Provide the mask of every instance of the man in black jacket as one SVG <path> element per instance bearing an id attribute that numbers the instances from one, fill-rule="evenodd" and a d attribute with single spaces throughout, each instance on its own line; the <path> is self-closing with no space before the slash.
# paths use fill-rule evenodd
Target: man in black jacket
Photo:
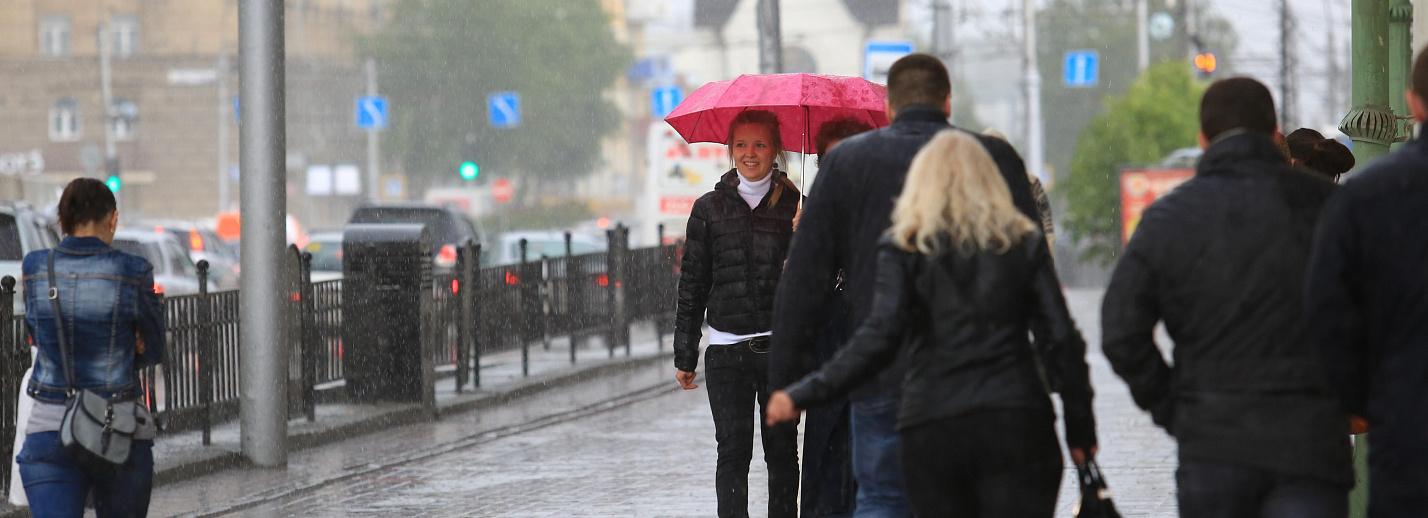
<path id="1" fill-rule="evenodd" d="M 891 126 L 848 138 L 823 157 L 793 241 L 775 299 L 772 342 L 769 363 L 769 389 L 783 388 L 817 367 L 810 359 L 826 316 L 822 307 L 840 269 L 844 274 L 844 293 L 850 308 L 849 330 L 855 328 L 868 315 L 873 299 L 878 239 L 889 226 L 893 201 L 902 190 L 904 178 L 914 155 L 939 131 L 950 129 L 950 83 L 947 71 L 939 59 L 922 53 L 901 57 L 889 70 L 887 109 Z M 901 361 L 851 393 L 854 476 L 859 486 L 855 516 L 907 516 L 908 508 L 902 485 L 899 442 L 896 427 L 899 391 L 905 369 Z M 1040 220 L 1021 158 L 1007 142 L 992 137 L 978 136 L 997 164 L 1012 193 L 1015 206 L 1034 220 Z"/>
<path id="2" fill-rule="evenodd" d="M 1177 472 L 1179 508 L 1182 517 L 1345 517 L 1352 478 L 1348 415 L 1330 393 L 1312 353 L 1303 321 L 1302 290 L 1316 217 L 1334 187 L 1326 180 L 1290 166 L 1275 144 L 1276 114 L 1270 91 L 1250 78 L 1233 78 L 1214 83 L 1202 97 L 1200 111 L 1202 156 L 1195 177 L 1148 208 L 1118 262 L 1102 306 L 1103 353 L 1130 388 L 1135 402 L 1179 441 L 1180 466 Z M 1153 339 L 1155 326 L 1162 321 L 1174 342 L 1174 368 L 1167 365 Z"/>
<path id="3" fill-rule="evenodd" d="M 1423 516 L 1428 510 L 1428 296 L 1428 220 L 1424 216 L 1428 188 L 1428 141 L 1421 135 L 1393 153 L 1366 166 L 1337 192 L 1324 209 L 1310 264 L 1305 297 L 1310 334 L 1334 389 L 1352 414 L 1367 418 L 1369 439 L 1369 515 L 1375 517 Z M 1414 63 L 1407 103 L 1415 120 L 1421 124 L 1428 120 L 1428 52 L 1421 52 Z"/>

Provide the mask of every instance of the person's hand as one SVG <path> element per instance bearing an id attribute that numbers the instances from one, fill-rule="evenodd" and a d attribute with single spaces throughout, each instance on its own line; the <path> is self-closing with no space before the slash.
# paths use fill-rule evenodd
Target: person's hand
<path id="1" fill-rule="evenodd" d="M 792 228 L 796 231 L 798 225 L 801 218 L 802 211 L 803 209 L 801 205 L 797 210 L 795 215 L 792 221 Z"/>
<path id="2" fill-rule="evenodd" d="M 1084 465 L 1086 462 L 1088 457 L 1087 453 L 1084 449 L 1076 447 L 1070 447 L 1069 450 L 1074 465 L 1079 466 Z M 1098 452 L 1099 448 L 1098 446 L 1093 446 L 1090 450 L 1090 457 L 1093 457 Z"/>
<path id="3" fill-rule="evenodd" d="M 146 354 L 146 347 L 144 339 L 142 335 L 136 332 L 136 354 L 141 355 Z"/>
<path id="4" fill-rule="evenodd" d="M 789 395 L 784 390 L 779 390 L 772 394 L 765 406 L 766 421 L 767 425 L 772 426 L 782 423 L 792 421 L 798 419 L 800 413 Z"/>
<path id="5" fill-rule="evenodd" d="M 691 390 L 699 387 L 693 383 L 697 375 L 695 372 L 677 370 L 676 379 L 684 390 Z"/>
<path id="6" fill-rule="evenodd" d="M 1369 424 L 1364 417 L 1357 415 L 1350 415 L 1350 422 L 1351 434 L 1356 435 L 1367 433 L 1369 429 Z"/>

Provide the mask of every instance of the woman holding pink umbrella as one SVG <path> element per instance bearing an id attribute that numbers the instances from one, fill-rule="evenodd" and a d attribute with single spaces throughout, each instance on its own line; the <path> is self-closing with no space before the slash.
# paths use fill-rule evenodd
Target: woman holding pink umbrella
<path id="1" fill-rule="evenodd" d="M 774 297 L 793 232 L 793 222 L 801 194 L 778 165 L 785 151 L 777 116 L 765 110 L 749 110 L 738 113 L 729 125 L 727 143 L 733 168 L 722 177 L 713 190 L 696 200 L 689 218 L 679 288 L 675 341 L 676 379 L 685 390 L 694 389 L 703 324 L 707 321 L 710 333 L 705 359 L 706 383 L 715 424 L 718 457 L 715 475 L 719 517 L 748 517 L 748 473 L 752 455 L 755 403 L 761 408 L 767 403 L 767 358 Z M 763 451 L 769 474 L 769 518 L 793 518 L 797 515 L 798 469 L 796 428 L 792 425 L 762 426 Z M 762 410 L 758 422 L 764 423 Z"/>

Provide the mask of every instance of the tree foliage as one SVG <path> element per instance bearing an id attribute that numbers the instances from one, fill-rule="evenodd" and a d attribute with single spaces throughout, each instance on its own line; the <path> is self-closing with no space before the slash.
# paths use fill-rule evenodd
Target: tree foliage
<path id="1" fill-rule="evenodd" d="M 1071 162 L 1069 174 L 1060 186 L 1070 203 L 1063 224 L 1074 237 L 1090 241 L 1083 258 L 1107 264 L 1113 261 L 1120 244 L 1120 225 L 1118 172 L 1122 166 L 1158 162 L 1172 150 L 1196 145 L 1198 127 L 1198 104 L 1205 86 L 1194 78 L 1192 72 L 1180 61 L 1165 61 L 1148 68 L 1122 95 L 1107 98 L 1104 111 L 1082 130 Z"/>
<path id="2" fill-rule="evenodd" d="M 556 180 L 572 178 L 589 171 L 600 159 L 601 139 L 620 125 L 619 111 L 605 95 L 632 60 L 632 52 L 616 40 L 608 19 L 597 0 L 398 0 L 385 29 L 361 41 L 361 50 L 377 60 L 383 90 L 391 99 L 391 122 L 386 144 L 408 175 L 415 179 L 456 178 L 461 145 L 468 134 L 475 136 L 482 178 L 494 175 Z M 488 124 L 487 95 L 506 90 L 521 94 L 522 126 L 512 129 L 495 129 Z"/>

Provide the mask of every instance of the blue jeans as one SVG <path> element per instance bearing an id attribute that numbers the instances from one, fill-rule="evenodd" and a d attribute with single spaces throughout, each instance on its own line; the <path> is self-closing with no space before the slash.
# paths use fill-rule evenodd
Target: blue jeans
<path id="1" fill-rule="evenodd" d="M 1344 518 L 1348 515 L 1348 489 L 1310 479 L 1280 475 L 1261 470 L 1217 462 L 1192 460 L 1181 457 L 1176 474 L 1180 515 L 1186 518 Z"/>
<path id="2" fill-rule="evenodd" d="M 116 470 L 105 472 L 87 470 L 75 465 L 59 441 L 58 432 L 41 432 L 28 435 L 17 461 L 32 515 L 36 518 L 79 518 L 83 516 L 87 497 L 92 493 L 97 518 L 141 518 L 147 515 L 152 487 L 153 473 L 152 441 L 135 441 L 128 462 Z"/>
<path id="3" fill-rule="evenodd" d="M 873 397 L 852 402 L 851 418 L 853 473 L 858 485 L 855 510 L 853 516 L 857 518 L 904 518 L 910 516 L 909 505 L 903 482 L 901 458 L 901 441 L 897 429 L 897 419 L 900 402 L 897 397 Z"/>

